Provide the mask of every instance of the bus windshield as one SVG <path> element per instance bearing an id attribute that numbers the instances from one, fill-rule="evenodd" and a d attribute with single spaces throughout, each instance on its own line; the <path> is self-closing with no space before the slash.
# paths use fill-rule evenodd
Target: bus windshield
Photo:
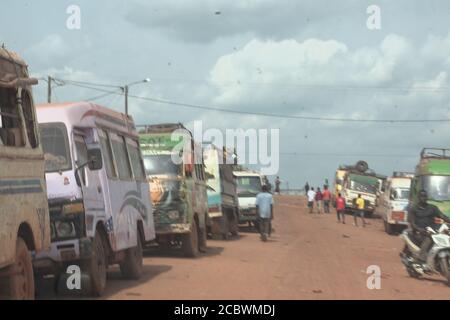
<path id="1" fill-rule="evenodd" d="M 427 191 L 429 200 L 442 201 L 450 201 L 450 176 L 426 176 L 422 177 L 423 188 Z"/>
<path id="2" fill-rule="evenodd" d="M 260 178 L 256 176 L 249 176 L 245 177 L 238 177 L 236 178 L 237 186 L 237 190 L 238 196 L 255 196 L 260 192 L 261 192 L 262 187 Z"/>
<path id="3" fill-rule="evenodd" d="M 181 174 L 181 165 L 178 165 L 173 162 L 170 153 L 166 155 L 150 155 L 144 156 L 144 164 L 146 173 L 148 176 L 155 175 L 164 175 L 162 174 L 171 175 L 177 175 Z"/>
<path id="4" fill-rule="evenodd" d="M 71 162 L 69 142 L 67 133 L 67 129 L 64 123 L 48 123 L 39 125 L 41 138 L 45 157 L 45 172 L 53 172 L 66 171 L 72 168 Z"/>

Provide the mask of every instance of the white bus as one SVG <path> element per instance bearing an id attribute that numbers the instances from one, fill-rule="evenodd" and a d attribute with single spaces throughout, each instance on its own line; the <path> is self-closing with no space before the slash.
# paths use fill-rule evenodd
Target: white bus
<path id="1" fill-rule="evenodd" d="M 152 207 L 149 195 L 149 186 L 145 173 L 137 133 L 132 118 L 101 106 L 84 102 L 41 105 L 36 108 L 46 162 L 45 166 L 51 225 L 51 233 L 52 243 L 51 250 L 36 257 L 34 265 L 40 274 L 55 274 L 57 278 L 71 265 L 78 265 L 83 273 L 89 275 L 89 291 L 94 295 L 101 295 L 106 285 L 106 272 L 109 265 L 118 263 L 123 275 L 128 278 L 136 279 L 141 276 L 143 262 L 142 249 L 144 244 L 154 239 L 155 234 Z"/>

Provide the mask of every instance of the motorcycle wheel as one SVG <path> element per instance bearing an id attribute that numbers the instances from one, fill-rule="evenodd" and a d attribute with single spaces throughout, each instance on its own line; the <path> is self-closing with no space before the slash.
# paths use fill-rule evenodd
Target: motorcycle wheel
<path id="1" fill-rule="evenodd" d="M 446 277 L 447 281 L 447 285 L 450 286 L 450 271 L 449 264 L 447 258 L 442 258 L 441 261 L 441 271 L 443 276 Z"/>

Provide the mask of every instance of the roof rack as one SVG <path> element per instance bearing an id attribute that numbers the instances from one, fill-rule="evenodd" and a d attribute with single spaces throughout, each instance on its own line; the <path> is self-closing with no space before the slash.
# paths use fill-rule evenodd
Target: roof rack
<path id="1" fill-rule="evenodd" d="M 399 177 L 412 178 L 414 177 L 414 173 L 408 172 L 394 171 L 392 177 Z"/>
<path id="2" fill-rule="evenodd" d="M 162 124 L 143 125 L 139 125 L 136 127 L 142 128 L 139 133 L 162 133 L 171 132 L 178 129 L 183 129 L 187 130 L 183 125 L 182 123 L 164 123 Z"/>
<path id="3" fill-rule="evenodd" d="M 422 159 L 427 158 L 450 159 L 450 149 L 442 148 L 423 148 L 420 155 Z"/>

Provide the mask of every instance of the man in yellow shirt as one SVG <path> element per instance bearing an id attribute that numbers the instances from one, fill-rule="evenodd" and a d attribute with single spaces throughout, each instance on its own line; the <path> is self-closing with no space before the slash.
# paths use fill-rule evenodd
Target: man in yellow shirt
<path id="1" fill-rule="evenodd" d="M 355 202 L 356 206 L 356 211 L 355 209 L 353 214 L 354 218 L 354 226 L 358 226 L 357 221 L 357 215 L 359 215 L 361 217 L 362 221 L 362 226 L 365 227 L 365 221 L 364 217 L 365 213 L 365 201 L 361 196 L 361 194 L 358 194 L 358 197 Z"/>

